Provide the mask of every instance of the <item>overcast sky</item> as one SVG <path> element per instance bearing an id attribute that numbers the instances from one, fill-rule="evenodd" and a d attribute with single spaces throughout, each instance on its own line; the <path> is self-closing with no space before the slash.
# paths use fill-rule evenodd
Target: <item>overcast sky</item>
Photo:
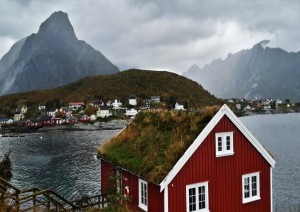
<path id="1" fill-rule="evenodd" d="M 113 63 L 121 69 L 135 68 L 165 70 L 180 73 L 185 72 L 191 65 L 196 64 L 201 67 L 209 63 L 214 59 L 226 57 L 228 53 L 234 53 L 243 49 L 248 49 L 262 40 L 271 40 L 268 46 L 282 48 L 288 51 L 296 52 L 300 50 L 300 0 L 294 0 L 194 0 L 65 0 L 0 0 L 0 58 L 4 55 L 16 41 L 38 31 L 40 24 L 54 12 L 60 10 L 67 13 L 76 33 L 78 39 L 83 40 L 101 52 Z"/>

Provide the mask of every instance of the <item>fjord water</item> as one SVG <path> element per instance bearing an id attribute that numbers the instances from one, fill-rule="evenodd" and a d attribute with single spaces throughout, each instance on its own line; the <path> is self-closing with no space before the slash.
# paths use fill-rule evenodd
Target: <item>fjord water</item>
<path id="1" fill-rule="evenodd" d="M 12 183 L 21 188 L 35 187 L 44 188 L 51 188 L 68 199 L 73 200 L 85 194 L 94 194 L 98 192 L 100 188 L 100 164 L 95 158 L 97 147 L 103 142 L 119 132 L 120 130 L 101 130 L 97 131 L 59 131 L 28 134 L 22 138 L 0 138 L 0 156 L 11 149 L 11 159 L 13 163 L 13 174 Z M 294 208 L 300 209 L 300 150 L 300 113 L 295 113 L 291 114 L 263 115 L 258 115 L 239 118 L 254 135 L 272 154 L 276 160 L 276 164 L 273 173 L 273 189 L 274 211 L 289 211 L 289 207 L 294 211 L 299 211 Z"/>
<path id="2" fill-rule="evenodd" d="M 13 166 L 13 177 L 11 182 L 20 188 L 30 188 L 34 187 L 41 188 L 50 188 L 70 200 L 78 198 L 84 195 L 90 195 L 97 194 L 100 188 L 100 166 L 99 161 L 95 158 L 98 148 L 102 142 L 108 139 L 121 130 L 110 130 L 102 131 L 59 131 L 27 134 L 23 137 L 15 138 L 0 138 L 0 155 L 2 155 L 11 149 L 11 158 Z"/>
<path id="3" fill-rule="evenodd" d="M 267 115 L 258 115 L 239 118 L 268 151 L 272 153 L 276 161 L 275 168 L 273 171 L 273 203 L 274 211 L 300 211 L 300 138 L 300 113 L 291 113 L 287 114 Z"/>

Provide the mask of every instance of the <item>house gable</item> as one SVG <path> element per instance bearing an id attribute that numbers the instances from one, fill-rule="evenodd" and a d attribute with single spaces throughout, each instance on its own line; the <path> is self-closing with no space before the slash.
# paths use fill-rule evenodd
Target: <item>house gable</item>
<path id="1" fill-rule="evenodd" d="M 162 182 L 160 184 L 160 191 L 163 191 L 165 189 L 178 173 L 204 141 L 214 128 L 225 115 L 236 127 L 245 137 L 252 145 L 261 155 L 268 163 L 271 167 L 275 167 L 275 161 L 272 157 L 266 150 L 257 140 L 252 134 L 242 123 L 230 109 L 227 105 L 223 105 L 221 109 L 218 112 L 207 125 L 199 135 L 196 139 L 186 151 L 184 154 L 178 161 Z"/>

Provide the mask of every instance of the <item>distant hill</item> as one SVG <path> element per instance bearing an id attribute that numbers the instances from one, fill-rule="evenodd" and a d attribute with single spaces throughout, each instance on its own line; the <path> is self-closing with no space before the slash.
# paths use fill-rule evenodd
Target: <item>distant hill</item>
<path id="1" fill-rule="evenodd" d="M 253 46 L 251 49 L 240 51 L 234 54 L 229 54 L 227 58 L 223 60 L 216 60 L 202 68 L 197 67 L 197 65 L 194 65 L 186 72 L 183 75 L 196 81 L 213 94 L 220 98 L 243 98 L 247 99 L 264 98 L 278 98 L 283 100 L 287 99 L 300 101 L 300 52 L 294 53 L 290 53 L 278 48 L 272 48 L 266 47 L 268 41 L 263 41 Z"/>
<path id="2" fill-rule="evenodd" d="M 141 98 L 146 98 L 152 96 L 161 96 L 162 99 L 169 100 L 170 97 L 175 97 L 177 101 L 182 103 L 186 101 L 188 102 L 189 106 L 194 107 L 210 105 L 214 105 L 220 103 L 221 101 L 202 88 L 202 86 L 195 82 L 185 77 L 170 72 L 162 71 L 140 70 L 127 70 L 116 74 L 106 75 L 102 75 L 84 78 L 78 81 L 65 86 L 54 89 L 48 90 L 34 91 L 3 96 L 1 97 L 0 106 L 0 110 L 6 107 L 12 107 L 22 103 L 35 104 L 44 103 L 52 99 L 57 98 L 66 102 L 77 101 L 83 101 L 87 99 L 92 99 L 101 97 L 105 100 L 113 99 L 117 98 L 122 100 L 127 99 L 130 94 L 135 94 Z"/>
<path id="3" fill-rule="evenodd" d="M 102 74 L 110 74 L 119 72 L 119 69 L 113 64 L 102 54 L 83 41 L 77 39 L 75 33 L 66 13 L 60 12 L 54 12 L 48 19 L 41 24 L 38 33 L 29 36 L 19 41 L 12 46 L 8 53 L 3 56 L 0 61 L 0 95 L 42 89 L 53 88 L 73 82 L 87 76 L 92 76 Z"/>

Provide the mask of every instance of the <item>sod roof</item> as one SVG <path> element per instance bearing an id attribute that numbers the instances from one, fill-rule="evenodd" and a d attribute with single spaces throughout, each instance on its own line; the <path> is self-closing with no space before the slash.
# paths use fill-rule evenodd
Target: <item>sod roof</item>
<path id="1" fill-rule="evenodd" d="M 134 119 L 122 132 L 100 147 L 98 152 L 100 156 L 114 164 L 134 173 L 154 183 L 159 184 L 166 176 L 187 149 L 200 133 L 215 114 L 216 114 L 220 107 L 214 106 L 216 107 L 207 107 L 197 112 L 171 111 L 147 111 L 139 112 Z"/>

